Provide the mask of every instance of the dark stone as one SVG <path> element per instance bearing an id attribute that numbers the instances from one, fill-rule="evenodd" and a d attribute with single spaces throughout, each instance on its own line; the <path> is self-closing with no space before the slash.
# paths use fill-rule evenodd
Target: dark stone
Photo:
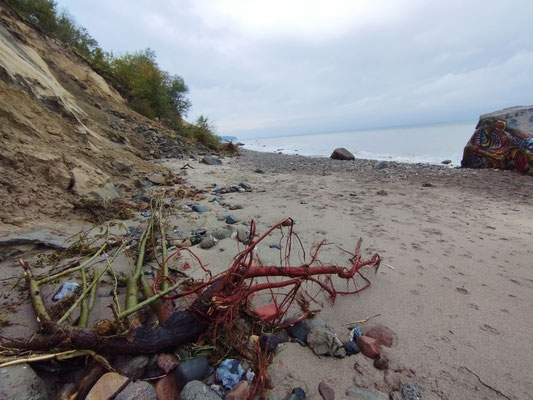
<path id="1" fill-rule="evenodd" d="M 389 360 L 387 356 L 383 354 L 382 353 L 379 357 L 374 360 L 374 367 L 380 370 L 384 370 L 389 368 Z"/>
<path id="2" fill-rule="evenodd" d="M 336 148 L 332 153 L 330 157 L 331 159 L 340 160 L 355 160 L 355 158 L 353 154 L 346 149 L 344 148 Z"/>
<path id="3" fill-rule="evenodd" d="M 388 167 L 388 162 L 386 161 L 380 161 L 375 164 L 374 163 L 373 169 L 379 170 L 380 169 L 384 169 Z"/>
<path id="4" fill-rule="evenodd" d="M 343 344 L 343 348 L 345 349 L 347 357 L 348 356 L 360 353 L 360 350 L 355 341 L 350 341 Z"/>
<path id="5" fill-rule="evenodd" d="M 209 209 L 208 208 L 204 206 L 199 204 L 196 204 L 192 206 L 192 208 L 193 210 L 199 213 L 204 213 L 209 211 Z"/>
<path id="6" fill-rule="evenodd" d="M 292 395 L 294 395 L 296 396 L 296 400 L 304 400 L 306 399 L 306 395 L 304 390 L 301 388 L 294 388 L 292 391 Z"/>
<path id="7" fill-rule="evenodd" d="M 157 400 L 157 397 L 155 389 L 150 383 L 143 381 L 137 381 L 135 382 L 130 382 L 119 394 L 115 396 L 115 400 L 127 400 L 131 399 L 144 400 Z"/>
<path id="8" fill-rule="evenodd" d="M 247 183 L 243 182 L 238 185 L 247 191 L 251 191 L 252 189 L 251 185 L 250 185 Z"/>
<path id="9" fill-rule="evenodd" d="M 147 365 L 149 361 L 149 357 L 144 355 L 132 356 L 120 355 L 116 357 L 114 364 L 115 369 L 121 374 L 135 380 L 141 378 L 144 374 Z"/>
<path id="10" fill-rule="evenodd" d="M 200 247 L 203 249 L 209 249 L 216 245 L 216 240 L 212 235 L 208 235 L 204 237 L 200 244 Z"/>
<path id="11" fill-rule="evenodd" d="M 318 389 L 320 394 L 323 398 L 325 400 L 334 400 L 335 398 L 335 393 L 333 389 L 328 385 L 324 382 L 320 382 Z"/>
<path id="12" fill-rule="evenodd" d="M 210 371 L 210 367 L 206 357 L 204 356 L 198 356 L 198 357 L 187 359 L 181 362 L 176 368 L 174 373 L 176 381 L 178 388 L 182 388 L 189 382 L 196 380 L 201 380 L 205 378 L 209 375 Z"/>
<path id="13" fill-rule="evenodd" d="M 440 163 L 446 165 L 453 163 L 452 162 L 452 160 L 451 160 L 447 159 L 449 160 L 444 160 Z"/>
<path id="14" fill-rule="evenodd" d="M 309 332 L 309 331 L 303 322 L 299 322 L 291 326 L 287 326 L 286 330 L 290 337 L 297 339 L 304 343 L 307 343 L 307 336 Z M 291 322 L 290 318 L 289 320 L 285 320 L 284 323 L 289 322 Z"/>
<path id="15" fill-rule="evenodd" d="M 268 349 L 268 353 L 276 350 L 278 346 L 279 342 L 278 336 L 269 334 L 264 334 L 260 336 L 260 346 L 262 350 L 264 350 Z"/>
<path id="16" fill-rule="evenodd" d="M 203 163 L 209 165 L 222 165 L 222 161 L 218 158 L 213 156 L 205 156 L 201 159 L 201 163 Z"/>
<path id="17" fill-rule="evenodd" d="M 225 222 L 228 224 L 234 224 L 240 221 L 238 218 L 232 215 L 228 215 L 225 219 Z"/>
<path id="18" fill-rule="evenodd" d="M 258 168 L 253 172 L 260 174 L 264 174 L 266 172 L 263 170 Z"/>
<path id="19" fill-rule="evenodd" d="M 272 244 L 268 246 L 270 247 L 268 248 L 274 249 L 281 250 L 281 248 L 279 244 Z"/>

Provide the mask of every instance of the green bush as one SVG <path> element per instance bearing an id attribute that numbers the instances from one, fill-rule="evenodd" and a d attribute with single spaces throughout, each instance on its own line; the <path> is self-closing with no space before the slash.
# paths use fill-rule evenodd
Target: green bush
<path id="1" fill-rule="evenodd" d="M 215 133 L 216 128 L 208 119 L 208 118 L 201 115 L 197 120 L 195 124 L 186 126 L 182 128 L 182 132 L 180 132 L 182 135 L 202 144 L 211 149 L 216 150 L 221 147 L 221 143 L 220 138 Z"/>

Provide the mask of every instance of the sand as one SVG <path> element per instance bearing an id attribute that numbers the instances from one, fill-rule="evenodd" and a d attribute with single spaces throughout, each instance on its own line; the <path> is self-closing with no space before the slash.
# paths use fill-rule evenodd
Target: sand
<path id="1" fill-rule="evenodd" d="M 168 223 L 186 231 L 192 228 L 224 226 L 215 216 L 231 213 L 246 223 L 254 217 L 261 233 L 287 215 L 297 221 L 296 230 L 306 249 L 324 239 L 336 244 L 323 250 L 322 260 L 347 265 L 347 256 L 338 247 L 352 251 L 358 238 L 363 238 L 363 254 L 369 256 L 377 251 L 384 261 L 376 274 L 368 274 L 373 286 L 359 294 L 338 297 L 334 306 L 322 300 L 320 317 L 333 327 L 341 339 L 346 340 L 351 322 L 371 318 L 366 324 L 381 323 L 396 331 L 398 343 L 388 352 L 396 364 L 415 371 L 412 377 L 402 374 L 402 380 L 418 382 L 424 399 L 533 399 L 533 380 L 530 368 L 533 363 L 533 346 L 529 337 L 533 327 L 533 249 L 531 245 L 533 232 L 533 178 L 510 172 L 486 170 L 465 170 L 434 166 L 391 164 L 382 170 L 374 170 L 372 161 L 345 162 L 261 153 L 246 152 L 239 158 L 225 158 L 222 166 L 208 166 L 195 161 L 161 160 L 161 164 L 178 172 L 187 162 L 195 169 L 187 169 L 187 181 L 201 189 L 211 190 L 213 186 L 228 186 L 246 182 L 253 186 L 252 192 L 225 194 L 226 203 L 243 205 L 242 209 L 230 211 L 215 203 L 208 202 L 210 195 L 200 202 L 212 210 L 205 214 L 174 212 Z M 374 369 L 369 360 L 360 355 L 339 359 L 315 356 L 310 349 L 290 343 L 282 345 L 270 370 L 277 384 L 271 395 L 275 397 L 287 396 L 287 388 L 301 385 L 310 397 L 318 394 L 318 382 L 324 381 L 334 388 L 337 399 L 345 399 L 345 390 L 354 385 L 374 387 L 386 392 L 385 373 Z M 232 239 L 224 239 L 211 249 L 195 248 L 196 254 L 215 271 L 223 270 L 243 245 Z M 264 262 L 275 262 L 279 257 L 277 250 L 268 248 L 269 240 L 259 250 Z M 58 225 L 57 230 L 74 231 L 71 221 L 69 227 Z M 253 172 L 260 167 L 265 173 Z"/>

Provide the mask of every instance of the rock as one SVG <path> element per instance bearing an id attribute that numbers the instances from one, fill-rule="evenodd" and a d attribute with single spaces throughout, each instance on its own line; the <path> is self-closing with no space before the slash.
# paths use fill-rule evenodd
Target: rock
<path id="1" fill-rule="evenodd" d="M 108 372 L 101 377 L 91 389 L 87 395 L 85 400 L 95 400 L 108 399 L 118 391 L 128 380 L 128 378 L 119 374 L 115 372 Z"/>
<path id="2" fill-rule="evenodd" d="M 444 160 L 440 163 L 446 165 L 453 163 L 452 162 L 452 160 L 446 159 L 448 160 Z"/>
<path id="3" fill-rule="evenodd" d="M 364 335 L 366 336 L 361 336 L 356 339 L 356 343 L 364 355 L 371 358 L 377 358 L 380 354 L 379 342 L 377 339 Z"/>
<path id="4" fill-rule="evenodd" d="M 251 191 L 252 189 L 251 185 L 250 185 L 247 183 L 243 182 L 238 185 L 247 191 Z"/>
<path id="5" fill-rule="evenodd" d="M 241 381 L 226 395 L 225 400 L 248 400 L 249 397 L 251 393 L 251 389 L 252 389 L 250 385 L 247 381 Z"/>
<path id="6" fill-rule="evenodd" d="M 258 168 L 254 170 L 254 172 L 260 174 L 264 174 L 265 172 L 265 171 L 259 168 Z"/>
<path id="7" fill-rule="evenodd" d="M 374 367 L 380 370 L 384 370 L 389 368 L 389 360 L 387 356 L 383 354 L 382 353 L 379 357 L 374 360 Z"/>
<path id="8" fill-rule="evenodd" d="M 240 242 L 246 244 L 249 240 L 250 236 L 250 232 L 247 228 L 243 227 L 238 227 L 237 230 L 237 238 L 239 241 Z"/>
<path id="9" fill-rule="evenodd" d="M 175 356 L 176 355 L 163 353 L 158 355 L 156 362 L 158 367 L 162 369 L 165 373 L 168 373 L 174 369 L 179 365 L 179 361 L 177 357 Z"/>
<path id="10" fill-rule="evenodd" d="M 323 398 L 325 400 L 334 400 L 335 396 L 335 392 L 334 392 L 333 388 L 332 388 L 324 382 L 320 382 L 318 389 L 320 394 Z"/>
<path id="11" fill-rule="evenodd" d="M 353 154 L 346 149 L 344 148 L 336 148 L 332 153 L 330 157 L 331 159 L 340 160 L 355 160 L 355 158 Z"/>
<path id="12" fill-rule="evenodd" d="M 216 245 L 217 240 L 211 235 L 206 235 L 200 243 L 200 247 L 203 249 L 207 249 L 211 248 Z"/>
<path id="13" fill-rule="evenodd" d="M 182 400 L 220 400 L 220 397 L 205 384 L 197 380 L 193 380 L 186 384 L 181 393 L 179 399 Z"/>
<path id="14" fill-rule="evenodd" d="M 307 342 L 307 336 L 309 331 L 306 326 L 303 322 L 299 322 L 291 326 L 287 326 L 286 330 L 290 337 L 295 338 L 305 343 Z M 290 318 L 289 320 L 285 320 L 284 323 L 289 322 L 290 322 Z"/>
<path id="15" fill-rule="evenodd" d="M 388 195 L 388 192 L 384 190 L 380 190 L 375 193 L 378 195 L 384 196 Z"/>
<path id="16" fill-rule="evenodd" d="M 155 388 L 149 383 L 144 381 L 131 382 L 113 399 L 118 400 L 128 400 L 132 399 L 139 400 L 158 400 L 156 394 Z"/>
<path id="17" fill-rule="evenodd" d="M 64 250 L 70 246 L 64 242 L 69 238 L 66 236 L 60 235 L 47 229 L 42 229 L 36 231 L 18 234 L 13 233 L 6 236 L 0 237 L 0 247 L 8 247 L 20 245 L 32 244 L 59 250 Z"/>
<path id="18" fill-rule="evenodd" d="M 371 327 L 365 332 L 365 336 L 367 336 L 378 340 L 380 344 L 389 347 L 393 346 L 397 341 L 397 337 L 395 333 L 389 328 L 381 324 L 378 324 Z"/>
<path id="19" fill-rule="evenodd" d="M 360 353 L 360 349 L 357 345 L 356 342 L 352 340 L 343 344 L 343 349 L 344 347 L 347 356 L 348 356 Z"/>
<path id="20" fill-rule="evenodd" d="M 389 400 L 389 396 L 382 392 L 372 389 L 364 389 L 356 387 L 351 387 L 346 390 L 346 394 L 350 399 L 359 400 Z"/>
<path id="21" fill-rule="evenodd" d="M 222 165 L 222 161 L 218 158 L 213 156 L 204 156 L 201 160 L 200 162 L 209 165 Z"/>
<path id="22" fill-rule="evenodd" d="M 386 161 L 380 161 L 375 164 L 374 163 L 373 169 L 380 170 L 380 169 L 384 169 L 388 167 L 388 162 Z"/>
<path id="23" fill-rule="evenodd" d="M 316 355 L 326 355 L 340 357 L 345 357 L 346 353 L 342 343 L 334 333 L 328 327 L 318 327 L 310 330 L 307 336 L 307 343 Z"/>
<path id="24" fill-rule="evenodd" d="M 40 400 L 44 400 L 48 399 L 47 389 L 43 381 L 34 371 L 29 364 L 20 364 L 2 368 L 0 370 L 0 399 Z"/>
<path id="25" fill-rule="evenodd" d="M 232 215 L 228 215 L 227 217 L 226 215 L 225 222 L 228 224 L 234 224 L 240 222 L 240 219 Z"/>
<path id="26" fill-rule="evenodd" d="M 155 386 L 155 390 L 156 394 L 158 400 L 174 400 L 178 398 L 179 394 L 179 390 L 177 387 L 175 379 L 172 375 L 165 375 L 162 379 L 158 380 Z"/>
<path id="27" fill-rule="evenodd" d="M 265 306 L 259 307 L 253 310 L 253 313 L 259 318 L 266 322 L 270 322 L 278 316 L 278 310 L 275 304 L 270 304 Z"/>
<path id="28" fill-rule="evenodd" d="M 174 374 L 177 384 L 178 388 L 182 388 L 189 382 L 196 380 L 201 380 L 205 378 L 209 375 L 210 369 L 206 356 L 198 356 L 198 357 L 187 359 L 183 361 L 179 364 L 175 370 Z"/>
<path id="29" fill-rule="evenodd" d="M 402 386 L 400 392 L 404 400 L 420 400 L 421 398 L 420 388 L 419 388 L 418 384 L 414 383 L 407 383 Z"/>
<path id="30" fill-rule="evenodd" d="M 162 174 L 156 173 L 157 174 L 153 174 L 148 177 L 148 180 L 155 185 L 165 185 L 166 181 L 164 176 Z"/>
<path id="31" fill-rule="evenodd" d="M 144 355 L 132 356 L 120 355 L 116 357 L 114 363 L 114 367 L 120 374 L 130 378 L 131 379 L 136 380 L 142 377 L 149 360 L 149 357 Z"/>
<path id="32" fill-rule="evenodd" d="M 267 349 L 268 349 L 268 353 L 276 350 L 278 346 L 279 342 L 278 336 L 269 334 L 264 334 L 260 336 L 260 346 L 263 351 Z"/>
<path id="33" fill-rule="evenodd" d="M 129 174 L 131 173 L 133 169 L 131 164 L 129 163 L 117 160 L 116 160 L 112 162 L 112 165 L 120 172 L 124 174 Z"/>
<path id="34" fill-rule="evenodd" d="M 505 109 L 481 116 L 473 134 L 464 149 L 461 166 L 465 168 L 486 168 L 509 169 L 515 170 L 533 175 L 533 106 L 523 107 L 519 106 Z"/>
<path id="35" fill-rule="evenodd" d="M 227 238 L 230 237 L 232 232 L 231 229 L 230 229 L 223 227 L 219 227 L 214 229 L 209 233 L 218 240 L 222 240 Z"/>
<path id="36" fill-rule="evenodd" d="M 196 204 L 192 206 L 193 211 L 200 213 L 204 213 L 209 211 L 209 209 L 208 208 L 204 206 L 199 204 Z"/>
<path id="37" fill-rule="evenodd" d="M 245 374 L 244 370 L 238 360 L 231 359 L 225 359 L 216 370 L 216 377 L 219 382 L 227 389 L 231 389 L 242 379 Z"/>
<path id="38" fill-rule="evenodd" d="M 291 400 L 304 400 L 306 399 L 306 395 L 304 390 L 301 388 L 298 387 L 293 389 L 290 397 L 288 398 Z"/>

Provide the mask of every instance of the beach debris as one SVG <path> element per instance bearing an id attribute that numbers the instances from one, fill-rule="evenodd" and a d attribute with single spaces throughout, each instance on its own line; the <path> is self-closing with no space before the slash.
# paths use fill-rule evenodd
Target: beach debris
<path id="1" fill-rule="evenodd" d="M 182 390 L 179 399 L 182 400 L 219 400 L 222 398 L 208 386 L 198 380 L 194 380 L 189 382 L 188 382 Z"/>
<path id="2" fill-rule="evenodd" d="M 360 336 L 356 338 L 356 343 L 360 349 L 363 354 L 368 357 L 373 359 L 379 357 L 380 353 L 380 342 L 376 339 L 371 337 L 365 336 Z"/>
<path id="3" fill-rule="evenodd" d="M 358 326 L 354 326 L 350 331 L 350 341 L 355 341 L 357 337 L 361 336 L 362 334 L 360 329 Z"/>
<path id="4" fill-rule="evenodd" d="M 373 165 L 373 169 L 378 170 L 387 168 L 389 165 L 390 164 L 386 161 L 380 161 Z"/>
<path id="5" fill-rule="evenodd" d="M 403 385 L 402 386 L 400 392 L 404 400 L 421 400 L 421 394 L 420 389 L 417 383 L 411 382 L 412 383 L 407 383 Z"/>
<path id="6" fill-rule="evenodd" d="M 234 359 L 225 359 L 216 370 L 216 377 L 218 381 L 222 383 L 225 388 L 230 390 L 239 382 L 246 376 L 245 372 L 240 362 Z"/>
<path id="7" fill-rule="evenodd" d="M 199 161 L 202 163 L 208 165 L 222 165 L 222 160 L 214 156 L 205 156 Z"/>
<path id="8" fill-rule="evenodd" d="M 269 248 L 274 249 L 281 250 L 281 246 L 278 244 L 271 244 L 270 243 Z"/>
<path id="9" fill-rule="evenodd" d="M 76 282 L 64 282 L 57 291 L 52 298 L 52 301 L 56 302 L 65 298 L 76 292 L 80 286 L 80 284 Z"/>
<path id="10" fill-rule="evenodd" d="M 332 153 L 330 156 L 331 159 L 340 160 L 355 160 L 355 158 L 353 154 L 345 148 L 336 148 Z"/>
<path id="11" fill-rule="evenodd" d="M 181 362 L 176 368 L 174 374 L 178 388 L 184 388 L 189 382 L 197 380 L 202 380 L 206 378 L 211 372 L 211 368 L 206 357 L 202 355 L 196 357 L 187 359 Z"/>
<path id="12" fill-rule="evenodd" d="M 330 387 L 327 383 L 326 383 L 322 381 L 319 384 L 318 389 L 320 394 L 323 398 L 325 400 L 334 400 L 335 398 L 335 394 L 334 389 Z"/>

